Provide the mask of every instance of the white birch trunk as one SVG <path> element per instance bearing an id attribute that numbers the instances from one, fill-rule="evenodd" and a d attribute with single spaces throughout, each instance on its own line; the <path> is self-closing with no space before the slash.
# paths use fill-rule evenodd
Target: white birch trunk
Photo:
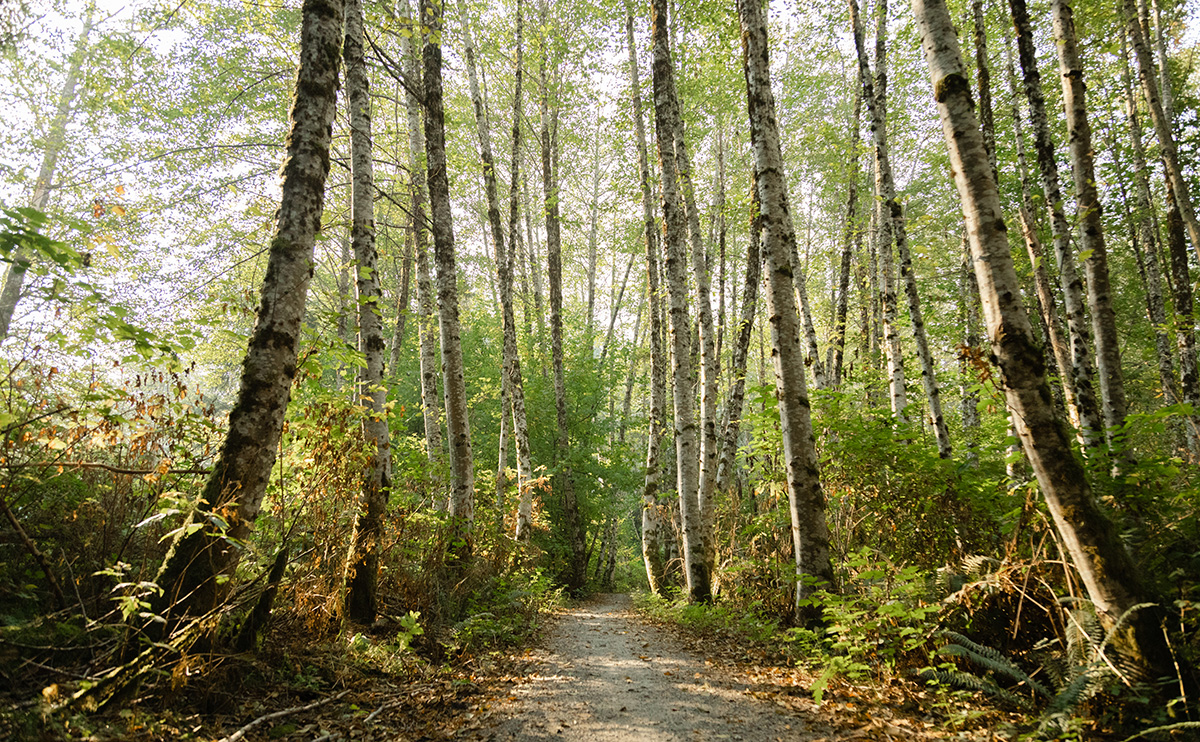
<path id="1" fill-rule="evenodd" d="M 821 608 L 804 600 L 817 588 L 833 589 L 834 576 L 830 556 L 824 494 L 820 483 L 804 369 L 804 358 L 793 295 L 791 255 L 795 250 L 795 235 L 789 205 L 773 94 L 771 90 L 766 21 L 758 0 L 737 0 L 741 24 L 750 131 L 762 232 L 761 246 L 767 268 L 767 307 L 772 339 L 772 353 L 782 433 L 796 572 L 795 607 L 797 618 L 811 625 L 821 621 Z"/>

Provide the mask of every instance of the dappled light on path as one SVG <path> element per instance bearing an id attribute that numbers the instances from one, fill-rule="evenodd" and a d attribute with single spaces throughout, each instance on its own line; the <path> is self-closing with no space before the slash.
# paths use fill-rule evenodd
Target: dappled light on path
<path id="1" fill-rule="evenodd" d="M 635 740 L 734 740 L 761 741 L 811 739 L 817 738 L 802 719 L 777 706 L 746 695 L 749 686 L 730 677 L 722 677 L 717 669 L 682 648 L 675 639 L 632 617 L 628 595 L 601 595 L 588 604 L 562 615 L 545 640 L 546 648 L 539 655 L 540 666 L 510 697 L 511 715 L 490 729 L 473 729 L 460 735 L 460 739 L 511 740 L 585 740 L 592 742 Z"/>

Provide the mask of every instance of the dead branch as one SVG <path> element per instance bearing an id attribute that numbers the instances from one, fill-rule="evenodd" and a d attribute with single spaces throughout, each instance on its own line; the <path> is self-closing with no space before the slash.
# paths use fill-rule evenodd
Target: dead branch
<path id="1" fill-rule="evenodd" d="M 336 701 L 348 694 L 351 690 L 347 689 L 333 696 L 306 705 L 293 707 L 261 716 L 255 719 L 228 736 L 223 738 L 217 742 L 236 742 L 244 737 L 246 733 L 265 722 L 298 713 L 309 711 Z"/>

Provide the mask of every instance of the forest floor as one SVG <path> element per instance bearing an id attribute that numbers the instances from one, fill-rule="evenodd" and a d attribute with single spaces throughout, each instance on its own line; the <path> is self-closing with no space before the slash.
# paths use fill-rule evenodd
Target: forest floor
<path id="1" fill-rule="evenodd" d="M 318 647 L 302 641 L 287 642 L 284 629 L 264 652 L 228 656 L 200 668 L 183 663 L 140 698 L 130 698 L 96 713 L 49 709 L 77 686 L 62 677 L 81 674 L 34 662 L 0 664 L 0 739 L 51 741 L 198 740 L 311 740 L 355 742 L 505 742 L 509 740 L 579 740 L 585 742 L 740 740 L 748 742 L 821 742 L 865 740 L 995 739 L 976 710 L 947 707 L 948 701 L 911 683 L 832 680 L 818 703 L 811 692 L 814 674 L 787 661 L 774 647 L 747 645 L 745 636 L 693 632 L 672 624 L 655 624 L 635 610 L 629 595 L 603 593 L 562 610 L 545 621 L 530 647 L 507 651 L 491 651 L 449 662 L 430 662 L 381 638 L 356 636 L 349 647 L 342 641 Z"/>
<path id="2" fill-rule="evenodd" d="M 635 740 L 744 740 L 748 742 L 851 740 L 898 740 L 991 737 L 989 733 L 950 735 L 935 718 L 923 715 L 911 697 L 894 703 L 874 692 L 843 685 L 828 691 L 819 705 L 808 690 L 813 678 L 803 671 L 774 664 L 739 647 L 653 625 L 633 611 L 629 595 L 602 594 L 557 615 L 544 633 L 539 647 L 527 653 L 525 679 L 502 694 L 492 694 L 479 704 L 480 712 L 452 737 L 459 741 L 560 740 L 586 742 L 623 742 Z"/>

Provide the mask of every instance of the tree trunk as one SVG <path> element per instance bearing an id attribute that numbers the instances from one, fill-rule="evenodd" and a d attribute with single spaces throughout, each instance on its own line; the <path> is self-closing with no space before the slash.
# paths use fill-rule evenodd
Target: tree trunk
<path id="1" fill-rule="evenodd" d="M 528 504 L 524 496 L 532 477 L 522 372 L 516 337 L 515 313 L 513 303 L 513 262 L 514 242 L 506 246 L 495 171 L 495 162 L 490 139 L 490 128 L 476 70 L 475 53 L 466 3 L 460 3 L 468 80 L 476 120 L 487 203 L 487 215 L 495 250 L 495 258 L 502 318 L 502 395 L 508 404 L 503 414 L 511 407 L 517 454 L 518 472 L 518 487 L 523 496 L 517 512 L 516 538 L 526 540 L 529 534 L 531 507 L 531 491 Z M 509 227 L 510 237 L 518 232 L 517 192 L 520 144 L 520 104 L 521 98 L 522 22 L 521 7 L 517 6 L 517 70 L 515 76 L 512 174 Z M 507 440 L 501 435 L 498 454 L 499 458 L 497 481 L 499 500 L 506 485 Z"/>
<path id="2" fill-rule="evenodd" d="M 1096 345 L 1096 356 L 1106 437 L 1112 454 L 1127 459 L 1123 442 L 1115 439 L 1123 430 L 1127 413 L 1127 405 L 1108 267 L 1107 253 L 1102 224 L 1101 204 L 1095 178 L 1091 131 L 1087 115 L 1082 64 L 1079 58 L 1072 8 L 1066 0 L 1052 0 L 1053 25 L 1062 83 L 1079 225 L 1079 248 L 1086 257 L 1084 265 L 1087 278 L 1088 302 Z"/>
<path id="3" fill-rule="evenodd" d="M 805 363 L 812 369 L 814 389 L 822 389 L 826 387 L 825 372 L 821 360 L 817 335 L 812 317 L 813 313 L 808 297 L 806 276 L 797 248 L 791 254 L 793 280 L 796 302 L 800 311 L 803 331 L 807 347 L 805 357 Z"/>
<path id="4" fill-rule="evenodd" d="M 837 296 L 834 318 L 834 332 L 829 351 L 828 376 L 830 388 L 837 389 L 841 384 L 845 345 L 851 263 L 858 231 L 857 224 L 860 125 L 862 97 L 861 91 L 852 92 L 854 98 L 853 113 L 849 134 L 848 188 L 846 206 L 846 218 L 841 255 Z"/>
<path id="5" fill-rule="evenodd" d="M 1149 597 L 1130 558 L 1112 526 L 1095 504 L 1086 473 L 1072 453 L 1067 432 L 1055 416 L 1041 358 L 1026 312 L 1021 304 L 1019 284 L 1012 262 L 996 184 L 989 170 L 955 33 L 943 0 L 912 0 L 932 80 L 944 134 L 966 222 L 992 350 L 1001 373 L 1001 381 L 1027 455 L 1040 484 L 1055 525 L 1080 574 L 1103 625 L 1112 630 L 1124 618 L 1116 643 L 1118 649 L 1151 669 L 1155 677 L 1175 673 L 1153 610 L 1133 609 Z"/>
<path id="6" fill-rule="evenodd" d="M 887 360 L 889 396 L 893 416 L 899 422 L 906 422 L 907 399 L 902 354 L 897 326 L 898 318 L 895 289 L 895 272 L 892 249 L 893 227 L 889 207 L 885 206 L 886 190 L 884 170 L 890 171 L 887 149 L 886 122 L 883 95 L 877 95 L 876 83 L 871 74 L 865 50 L 864 34 L 856 0 L 850 0 L 851 21 L 859 67 L 860 82 L 871 119 L 870 126 L 875 147 L 873 168 L 876 208 L 876 239 L 879 261 L 879 297 L 884 350 Z M 885 80 L 880 77 L 880 88 Z"/>
<path id="7" fill-rule="evenodd" d="M 331 129 L 336 103 L 344 5 L 342 0 L 306 0 L 303 6 L 299 70 L 290 115 L 291 126 L 282 173 L 281 202 L 262 287 L 257 320 L 248 344 L 238 397 L 229 417 L 229 429 L 202 494 L 195 520 L 210 513 L 223 519 L 228 528 L 187 531 L 171 548 L 156 580 L 163 590 L 152 611 L 168 619 L 168 626 L 184 615 L 198 615 L 213 609 L 227 593 L 229 581 L 220 577 L 230 574 L 242 553 L 235 545 L 246 541 L 257 517 L 276 456 L 297 362 L 297 348 L 308 286 L 313 271 L 313 250 L 322 212 L 328 171 Z"/>
<path id="8" fill-rule="evenodd" d="M 1173 132 L 1173 124 L 1160 96 L 1160 88 L 1154 73 L 1154 63 L 1133 0 L 1121 0 L 1129 36 L 1134 50 L 1143 91 L 1160 145 L 1160 155 L 1194 251 L 1200 257 L 1200 225 L 1197 220 L 1190 192 L 1179 163 L 1178 150 Z"/>
<path id="9" fill-rule="evenodd" d="M 978 464 L 978 447 L 981 421 L 978 406 L 980 401 L 977 386 L 980 382 L 980 365 L 985 364 L 985 357 L 980 350 L 979 327 L 979 293 L 971 263 L 971 256 L 967 236 L 964 230 L 962 247 L 964 252 L 959 275 L 959 296 L 961 308 L 962 345 L 960 349 L 960 371 L 962 378 L 960 410 L 968 460 L 973 466 Z"/>
<path id="10" fill-rule="evenodd" d="M 93 26 L 94 5 L 89 4 L 83 26 L 70 59 L 68 73 L 60 92 L 54 117 L 49 126 L 43 158 L 30 202 L 31 206 L 44 213 L 48 205 L 59 158 L 66 141 L 66 130 L 73 117 L 76 91 L 81 75 L 83 61 L 87 55 L 88 39 Z M 30 264 L 30 255 L 19 246 L 6 258 L 10 266 L 0 293 L 0 341 L 8 337 L 12 319 L 20 299 L 25 275 Z"/>
<path id="11" fill-rule="evenodd" d="M 396 378 L 396 371 L 399 366 L 400 352 L 404 342 L 407 320 L 410 310 L 410 296 L 412 265 L 412 251 L 413 245 L 411 239 L 405 239 L 400 281 L 401 285 L 396 304 L 395 328 L 390 348 L 389 360 L 386 369 L 390 376 Z M 410 230 L 405 230 L 407 235 Z"/>
<path id="12" fill-rule="evenodd" d="M 1070 242 L 1069 228 L 1063 208 L 1058 168 L 1049 126 L 1025 0 L 1009 0 L 1017 39 L 1019 60 L 1023 71 L 1024 92 L 1030 107 L 1030 117 L 1034 132 L 1036 154 L 1051 225 L 1055 255 L 1062 288 L 1071 358 L 1071 372 L 1080 422 L 1080 429 L 1086 443 L 1085 450 L 1096 450 L 1103 442 L 1103 427 L 1092 384 L 1092 365 L 1081 278 L 1078 274 Z"/>
<path id="13" fill-rule="evenodd" d="M 666 276 L 672 349 L 672 372 L 677 472 L 686 580 L 691 601 L 706 602 L 711 599 L 711 577 L 706 556 L 703 517 L 699 498 L 701 453 L 692 390 L 694 374 L 691 346 L 691 324 L 688 307 L 687 254 L 687 219 L 679 192 L 680 180 L 676 154 L 679 142 L 675 139 L 675 123 L 679 119 L 667 25 L 666 0 L 652 0 L 651 19 L 654 57 L 653 81 L 657 143 L 662 177 L 663 232 L 666 249 Z"/>
<path id="14" fill-rule="evenodd" d="M 452 477 L 448 510 L 451 521 L 452 559 L 462 562 L 471 556 L 474 515 L 474 474 L 467 399 L 461 343 L 455 247 L 446 157 L 440 36 L 443 25 L 443 4 L 434 0 L 420 0 L 422 25 L 427 30 L 422 51 L 424 77 L 426 178 L 430 204 L 430 221 L 437 272 L 437 298 L 441 344 L 441 356 L 450 465 Z"/>
<path id="15" fill-rule="evenodd" d="M 363 0 L 347 0 L 345 29 L 344 58 L 346 69 L 346 96 L 350 120 L 352 187 L 351 214 L 358 314 L 358 351 L 363 354 L 365 366 L 359 370 L 357 395 L 364 409 L 362 425 L 364 438 L 373 451 L 363 481 L 360 511 L 355 525 L 353 543 L 347 567 L 346 616 L 353 621 L 370 624 L 376 617 L 380 542 L 391 483 L 391 452 L 384 380 L 384 343 L 373 203 L 374 191 L 370 85 L 364 51 Z"/>
<path id="16" fill-rule="evenodd" d="M 647 300 L 650 316 L 650 404 L 647 437 L 647 450 L 642 501 L 642 553 L 650 589 L 660 595 L 665 587 L 664 547 L 662 533 L 663 522 L 658 501 L 661 450 L 665 415 L 666 373 L 659 279 L 657 230 L 654 216 L 645 128 L 643 117 L 636 49 L 633 31 L 633 14 L 630 0 L 625 0 L 626 22 L 626 39 L 630 61 L 629 75 L 642 201 L 643 226 L 646 243 L 647 275 Z"/>
<path id="17" fill-rule="evenodd" d="M 503 272 L 500 277 L 502 296 L 507 294 L 504 324 L 505 335 L 504 344 L 510 362 L 505 370 L 512 395 L 512 408 L 518 480 L 519 502 L 514 536 L 519 541 L 528 541 L 531 535 L 533 477 L 523 377 L 516 339 L 515 319 L 512 304 L 513 275 L 520 234 L 519 205 L 519 168 L 521 148 L 521 129 L 523 62 L 523 2 L 516 0 L 516 52 L 514 74 L 513 117 L 509 221 L 510 244 L 504 262 L 497 265 Z"/>
<path id="18" fill-rule="evenodd" d="M 786 471 L 796 571 L 795 609 L 798 619 L 810 625 L 821 621 L 821 607 L 805 599 L 816 589 L 833 587 L 834 576 L 830 558 L 824 494 L 820 485 L 804 369 L 804 359 L 794 307 L 790 255 L 795 251 L 795 233 L 789 207 L 774 100 L 770 85 L 766 21 L 758 0 L 739 0 L 737 4 L 741 24 L 751 143 L 754 155 L 754 173 L 759 201 L 762 235 L 761 245 L 767 268 L 767 302 Z"/>
<path id="19" fill-rule="evenodd" d="M 733 382 L 727 398 L 721 429 L 722 433 L 717 482 L 719 492 L 728 492 L 730 488 L 729 478 L 734 475 L 737 444 L 744 402 L 745 382 L 748 352 L 753 328 L 753 322 L 758 306 L 758 292 L 761 279 L 761 221 L 757 187 L 752 186 L 750 238 L 747 245 L 746 272 L 741 312 L 737 328 L 737 336 L 732 347 L 730 365 Z"/>
<path id="20" fill-rule="evenodd" d="M 563 300 L 559 197 L 556 162 L 557 137 L 552 137 L 550 96 L 552 92 L 547 77 L 548 52 L 544 47 L 541 63 L 542 91 L 541 114 L 541 149 L 546 227 L 546 244 L 549 280 L 550 316 L 557 428 L 556 453 L 558 471 L 554 479 L 554 489 L 563 499 L 565 526 L 571 547 L 571 555 L 566 574 L 567 587 L 574 593 L 581 591 L 586 579 L 585 532 L 576 497 L 574 475 L 571 464 L 564 363 L 562 306 Z M 543 0 L 541 11 L 543 28 L 549 28 L 549 11 L 547 3 Z"/>
<path id="21" fill-rule="evenodd" d="M 1173 277 L 1174 313 L 1177 345 L 1180 357 L 1180 384 L 1182 400 L 1192 406 L 1193 414 L 1186 418 L 1186 432 L 1193 463 L 1200 463 L 1200 456 L 1196 452 L 1200 447 L 1200 426 L 1197 422 L 1196 411 L 1200 410 L 1200 369 L 1198 369 L 1192 287 L 1182 217 L 1178 210 L 1173 190 L 1168 181 L 1167 188 L 1167 240 Z"/>
<path id="22" fill-rule="evenodd" d="M 432 473 L 432 488 L 435 494 L 434 504 L 437 509 L 444 510 L 447 505 L 443 489 L 444 460 L 442 446 L 441 400 L 438 393 L 438 377 L 439 373 L 436 307 L 436 296 L 431 276 L 428 247 L 425 206 L 428 195 L 426 183 L 425 140 L 421 111 L 424 86 L 419 39 L 419 24 L 413 16 L 408 0 L 401 0 L 400 10 L 413 22 L 410 33 L 402 39 L 408 64 L 409 89 L 406 95 L 406 104 L 409 135 L 409 151 L 411 226 L 417 270 L 418 329 L 422 408 L 427 459 Z"/>

